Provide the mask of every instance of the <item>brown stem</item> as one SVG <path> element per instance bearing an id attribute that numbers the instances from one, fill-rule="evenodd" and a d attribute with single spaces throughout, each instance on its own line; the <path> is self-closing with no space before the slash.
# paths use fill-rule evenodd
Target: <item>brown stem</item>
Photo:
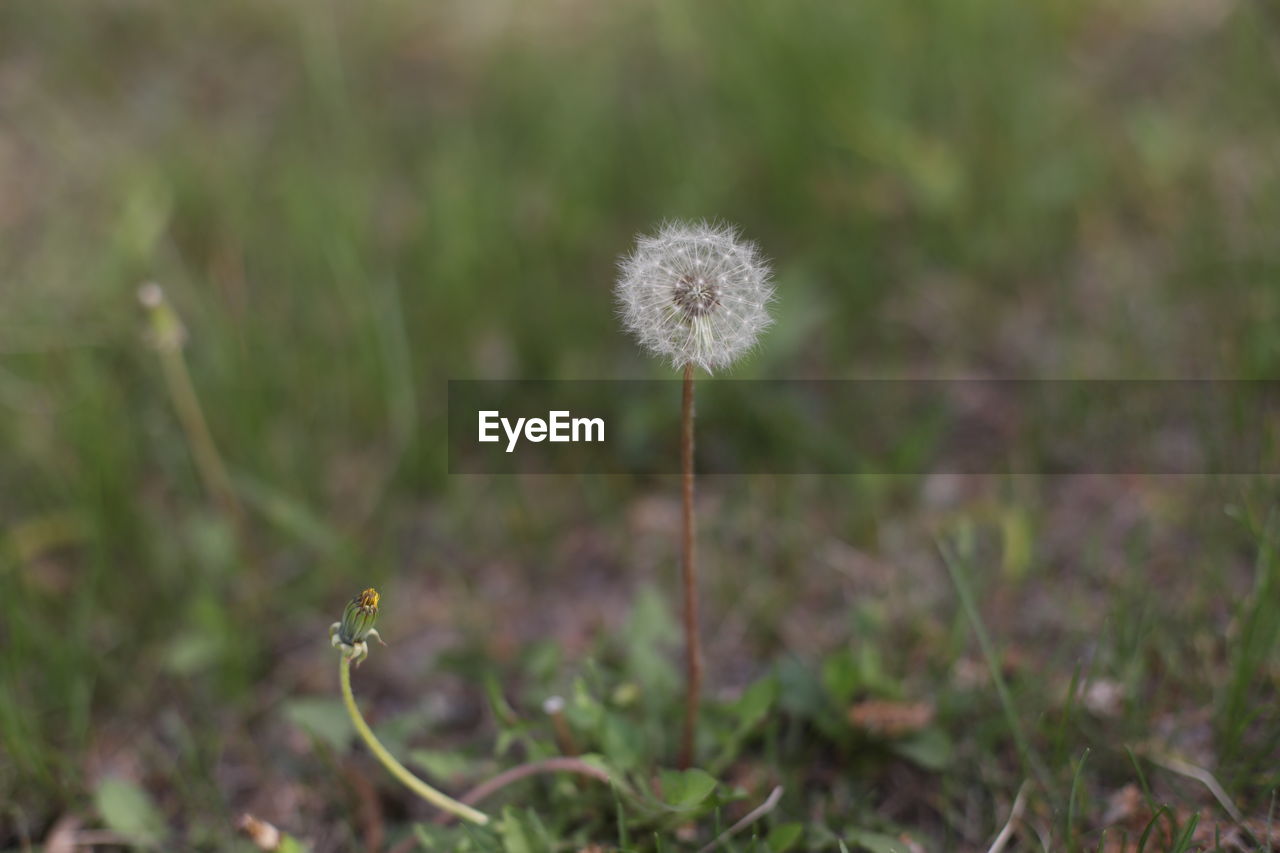
<path id="1" fill-rule="evenodd" d="M 548 699 L 544 704 L 544 710 L 551 719 L 557 744 L 564 755 L 572 757 L 579 755 L 581 751 L 577 744 L 564 712 L 564 700 L 560 697 L 556 696 Z"/>
<path id="2" fill-rule="evenodd" d="M 562 772 L 567 772 L 590 777 L 607 784 L 614 782 L 607 771 L 582 759 L 570 757 L 556 757 L 519 765 L 503 772 L 483 782 L 463 795 L 459 801 L 473 807 L 506 786 L 535 775 Z M 456 816 L 447 812 L 442 812 L 437 818 L 437 823 L 446 824 L 452 822 Z"/>
<path id="3" fill-rule="evenodd" d="M 686 670 L 686 699 L 683 735 L 678 764 L 682 770 L 690 767 L 693 759 L 697 720 L 699 712 L 702 675 L 702 654 L 698 624 L 698 606 L 697 573 L 694 543 L 695 533 L 694 494 L 694 366 L 689 364 L 684 367 L 681 420 L 682 504 L 682 533 L 681 544 Z"/>

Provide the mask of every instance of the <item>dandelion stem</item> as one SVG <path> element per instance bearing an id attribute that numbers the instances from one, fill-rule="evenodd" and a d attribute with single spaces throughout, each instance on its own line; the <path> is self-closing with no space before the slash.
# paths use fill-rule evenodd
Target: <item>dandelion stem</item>
<path id="1" fill-rule="evenodd" d="M 164 349 L 159 354 L 166 382 L 206 488 L 227 514 L 238 521 L 241 513 L 229 476 L 217 450 L 182 355 L 180 351 Z"/>
<path id="2" fill-rule="evenodd" d="M 684 622 L 686 669 L 686 698 L 683 736 L 678 765 L 682 770 L 690 767 L 693 760 L 697 721 L 699 713 L 702 675 L 702 652 L 698 626 L 698 598 L 695 541 L 694 486 L 694 365 L 686 364 L 684 368 L 681 419 L 682 502 L 682 524 L 681 555 L 684 604 L 683 618 Z"/>
<path id="3" fill-rule="evenodd" d="M 149 316 L 154 345 L 158 353 L 165 384 L 191 451 L 203 485 L 213 499 L 237 526 L 242 522 L 243 515 L 230 478 L 211 433 L 182 352 L 182 345 L 185 333 L 180 319 L 158 285 L 150 283 L 142 287 L 138 296 Z"/>
<path id="4" fill-rule="evenodd" d="M 424 782 L 401 764 L 380 742 L 363 718 L 355 701 L 350 680 L 351 659 L 344 655 L 340 658 L 340 682 L 345 706 L 354 726 L 371 751 L 390 773 L 416 794 L 434 806 L 461 818 L 484 826 L 490 819 L 484 814 L 447 796 Z"/>

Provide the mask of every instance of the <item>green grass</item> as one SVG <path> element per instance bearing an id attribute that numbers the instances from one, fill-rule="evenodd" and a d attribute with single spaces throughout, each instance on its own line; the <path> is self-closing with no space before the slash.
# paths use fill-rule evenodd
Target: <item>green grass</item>
<path id="1" fill-rule="evenodd" d="M 415 838 L 430 819 L 309 702 L 337 696 L 324 630 L 354 591 L 374 583 L 385 591 L 388 641 L 356 675 L 362 705 L 389 746 L 450 756 L 450 791 L 555 746 L 540 704 L 550 691 L 566 695 L 581 744 L 637 778 L 671 762 L 679 689 L 669 610 L 674 607 L 673 483 L 635 477 L 449 478 L 444 453 L 446 379 L 666 377 L 630 344 L 612 317 L 613 263 L 635 234 L 668 217 L 723 217 L 739 224 L 776 260 L 779 322 L 735 378 L 982 375 L 1052 377 L 1276 376 L 1280 365 L 1279 22 L 1263 8 L 1015 0 L 548 4 L 222 2 L 197 8 L 159 3 L 19 2 L 0 5 L 0 732 L 0 850 L 41 842 L 62 815 L 120 829 L 118 779 L 146 793 L 140 827 L 164 849 L 229 849 L 238 813 L 250 810 L 323 850 L 353 849 L 367 829 L 357 777 L 372 785 L 387 839 Z M 1150 803 L 1106 832 L 1155 849 L 1211 849 L 1232 823 L 1203 785 L 1158 765 L 1172 755 L 1209 771 L 1263 835 L 1276 788 L 1279 600 L 1269 479 L 836 476 L 703 480 L 702 542 L 710 698 L 702 758 L 722 784 L 682 816 L 567 780 L 529 782 L 498 799 L 496 837 L 446 835 L 440 849 L 542 849 L 546 843 L 697 850 L 782 784 L 780 805 L 721 849 L 763 850 L 770 831 L 801 822 L 805 848 L 884 847 L 905 832 L 929 848 L 986 850 L 1026 777 L 1034 779 L 1018 845 L 1098 849 L 1112 796 L 1133 783 Z M 184 358 L 247 520 L 232 522 L 205 490 L 134 294 L 146 280 L 161 282 L 188 330 Z M 900 738 L 851 727 L 849 706 L 868 699 L 928 702 L 934 721 Z M 931 544 L 964 529 L 971 538 L 955 589 Z M 742 690 L 764 684 L 768 710 L 747 715 Z M 489 679 L 512 713 L 490 711 Z M 1116 701 L 1084 701 L 1101 684 Z"/>

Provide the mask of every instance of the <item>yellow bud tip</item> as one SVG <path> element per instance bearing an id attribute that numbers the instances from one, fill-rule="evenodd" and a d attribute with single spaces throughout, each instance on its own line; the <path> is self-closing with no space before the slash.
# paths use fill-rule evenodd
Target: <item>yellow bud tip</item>
<path id="1" fill-rule="evenodd" d="M 357 599 L 359 607 L 375 612 L 377 612 L 380 596 L 376 589 L 372 588 L 368 588 L 361 593 Z"/>

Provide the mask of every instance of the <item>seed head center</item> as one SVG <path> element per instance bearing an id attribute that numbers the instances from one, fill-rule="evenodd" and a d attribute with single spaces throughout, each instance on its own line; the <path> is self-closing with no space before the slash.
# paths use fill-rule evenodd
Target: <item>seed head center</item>
<path id="1" fill-rule="evenodd" d="M 673 300 L 676 305 L 687 317 L 694 318 L 704 316 L 717 308 L 720 304 L 720 288 L 714 280 L 701 275 L 685 273 L 678 278 L 673 289 Z"/>

